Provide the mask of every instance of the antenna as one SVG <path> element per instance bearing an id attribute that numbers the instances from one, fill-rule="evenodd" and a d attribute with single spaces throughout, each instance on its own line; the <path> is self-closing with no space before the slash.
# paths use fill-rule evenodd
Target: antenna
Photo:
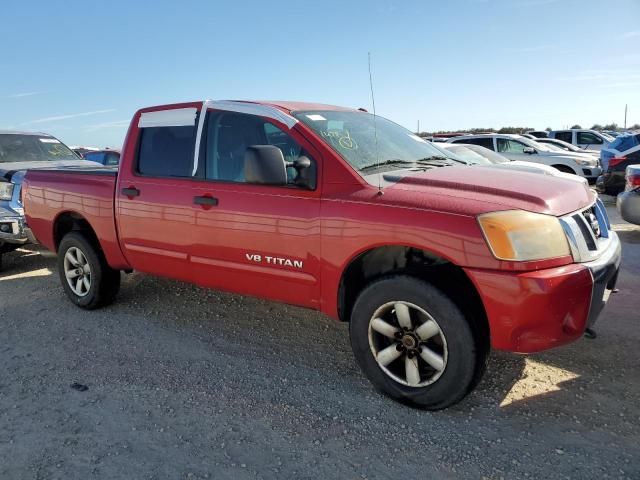
<path id="1" fill-rule="evenodd" d="M 376 110 L 373 85 L 372 77 L 371 62 L 371 54 L 372 53 L 368 52 L 368 61 L 369 79 L 371 95 L 373 115 L 374 129 L 375 147 L 376 163 L 379 167 L 379 157 L 378 140 L 377 133 Z M 383 173 L 379 172 L 378 177 L 378 196 L 383 194 L 381 185 L 382 179 L 382 174 Z"/>

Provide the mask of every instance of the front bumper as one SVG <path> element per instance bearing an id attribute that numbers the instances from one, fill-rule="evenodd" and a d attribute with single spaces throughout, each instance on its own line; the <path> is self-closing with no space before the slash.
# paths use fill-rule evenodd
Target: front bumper
<path id="1" fill-rule="evenodd" d="M 29 243 L 36 243 L 35 239 L 30 229 L 26 225 L 24 217 L 18 215 L 13 211 L 2 208 L 0 208 L 0 245 L 5 244 L 10 244 L 21 245 Z"/>
<path id="2" fill-rule="evenodd" d="M 474 269 L 464 269 L 476 287 L 485 307 L 491 333 L 491 346 L 496 349 L 520 353 L 533 353 L 566 344 L 581 337 L 586 328 L 593 325 L 601 312 L 608 297 L 607 293 L 615 286 L 621 255 L 620 242 L 615 232 L 611 232 L 611 241 L 607 249 L 597 260 L 587 263 L 576 263 L 560 267 L 530 272 L 520 273 Z"/>
<path id="3" fill-rule="evenodd" d="M 595 183 L 595 182 L 599 176 L 603 173 L 602 168 L 598 167 L 581 167 L 582 169 L 583 175 L 591 182 Z"/>
<path id="4" fill-rule="evenodd" d="M 613 231 L 609 231 L 611 242 L 606 251 L 596 260 L 582 264 L 590 270 L 593 281 L 592 295 L 587 323 L 587 327 L 592 327 L 595 323 L 607 302 L 610 294 L 615 289 L 621 260 L 621 244 L 617 234 Z"/>

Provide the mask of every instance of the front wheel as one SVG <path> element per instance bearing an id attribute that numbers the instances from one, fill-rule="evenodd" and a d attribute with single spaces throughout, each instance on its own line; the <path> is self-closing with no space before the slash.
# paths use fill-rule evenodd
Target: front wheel
<path id="1" fill-rule="evenodd" d="M 112 303 L 120 287 L 120 272 L 109 267 L 101 250 L 90 241 L 81 232 L 71 232 L 62 239 L 58 252 L 58 258 L 57 262 L 60 279 L 66 294 L 73 303 L 82 308 L 89 310 L 95 309 Z"/>
<path id="2" fill-rule="evenodd" d="M 445 408 L 456 403 L 466 396 L 479 380 L 487 354 L 474 336 L 472 327 L 460 310 L 448 297 L 429 283 L 407 276 L 393 276 L 376 281 L 364 289 L 354 305 L 350 326 L 351 343 L 357 361 L 366 375 L 377 389 L 399 401 L 432 410 Z"/>
<path id="3" fill-rule="evenodd" d="M 561 172 L 571 174 L 577 175 L 577 174 L 571 167 L 564 165 L 560 165 L 553 165 L 553 167 Z"/>

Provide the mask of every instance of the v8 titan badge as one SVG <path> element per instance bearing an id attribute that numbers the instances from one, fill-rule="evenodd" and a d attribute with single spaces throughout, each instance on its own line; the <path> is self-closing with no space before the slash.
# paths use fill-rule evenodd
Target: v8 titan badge
<path id="1" fill-rule="evenodd" d="M 246 256 L 247 260 L 256 263 L 272 265 L 291 267 L 301 269 L 303 268 L 303 260 L 294 260 L 286 258 L 281 257 L 277 257 L 264 255 L 247 253 Z"/>

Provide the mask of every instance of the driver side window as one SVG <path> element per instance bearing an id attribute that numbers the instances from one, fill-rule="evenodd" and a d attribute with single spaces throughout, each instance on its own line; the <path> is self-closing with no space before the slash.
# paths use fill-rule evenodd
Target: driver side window
<path id="1" fill-rule="evenodd" d="M 590 132 L 578 132 L 577 137 L 577 143 L 581 145 L 584 144 L 601 144 L 604 142 L 601 138 Z"/>
<path id="2" fill-rule="evenodd" d="M 206 159 L 206 178 L 212 180 L 246 183 L 244 166 L 246 150 L 252 146 L 270 145 L 277 147 L 281 151 L 286 164 L 287 176 L 287 185 L 296 186 L 299 173 L 293 165 L 300 157 L 305 156 L 313 161 L 308 153 L 304 151 L 295 139 L 275 125 L 260 116 L 234 112 L 222 111 L 213 111 L 208 113 L 205 133 L 206 137 L 205 152 L 201 152 Z"/>

